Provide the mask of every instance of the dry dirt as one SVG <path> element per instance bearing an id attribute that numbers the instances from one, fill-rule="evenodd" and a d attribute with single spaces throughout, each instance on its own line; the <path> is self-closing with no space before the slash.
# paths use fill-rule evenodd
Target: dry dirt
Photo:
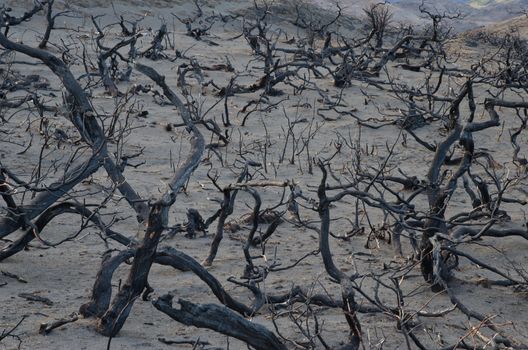
<path id="1" fill-rule="evenodd" d="M 217 172 L 221 186 L 236 182 L 244 161 L 256 161 L 264 166 L 250 169 L 255 180 L 294 181 L 308 200 L 300 200 L 300 218 L 317 228 L 320 220 L 313 208 L 322 174 L 315 164 L 308 170 L 313 159 L 335 156 L 331 166 L 341 182 L 352 181 L 358 156 L 364 167 L 379 168 L 395 146 L 386 166 L 395 176 L 400 172 L 424 180 L 433 156 L 393 123 L 407 112 L 396 95 L 357 80 L 343 90 L 335 88 L 329 75 L 319 78 L 309 77 L 324 94 L 309 89 L 298 95 L 290 85 L 279 84 L 282 95 L 269 97 L 270 105 L 283 101 L 276 107 L 250 114 L 243 127 L 244 107 L 261 93 L 239 94 L 227 100 L 232 126 L 225 128 L 231 141 L 227 147 L 217 149 L 222 158 L 209 150 L 171 210 L 170 225 L 186 222 L 186 209 L 195 208 L 207 219 L 218 209 L 222 196 L 207 177 L 209 171 Z M 0 341 L 0 349 L 106 349 L 108 339 L 95 332 L 93 319 L 81 319 L 43 336 L 38 334 L 39 325 L 75 312 L 87 301 L 104 251 L 123 248 L 114 242 L 103 243 L 96 228 L 88 228 L 66 243 L 50 248 L 35 240 L 29 248 L 1 262 L 0 270 L 23 277 L 23 282 L 0 273 L 0 331 L 9 329 L 24 318 L 14 335 Z M 412 270 L 398 281 L 406 297 L 406 311 L 438 311 L 453 307 L 446 293 L 433 293 L 423 280 L 407 239 L 403 239 L 403 256 L 399 256 L 388 241 L 381 212 L 370 208 L 368 220 L 360 207 L 359 224 L 365 231 L 346 240 L 331 239 L 331 246 L 336 264 L 345 271 L 363 276 L 356 283 L 371 297 L 376 292 L 373 273 L 389 284 L 391 276 L 400 276 L 406 265 Z M 175 108 L 157 103 L 153 94 L 139 93 L 125 104 L 132 110 L 122 144 L 112 144 L 112 150 L 123 155 L 143 154 L 129 163 L 142 165 L 125 169 L 126 179 L 143 198 L 155 198 L 189 149 L 189 140 L 183 127 L 167 131 L 167 125 L 181 123 Z M 194 7 L 185 1 L 145 4 L 139 1 L 115 5 L 115 12 L 128 18 L 144 18 L 139 25 L 144 33 L 137 46 L 146 48 L 163 20 L 168 25 L 170 38 L 178 51 L 206 66 L 230 61 L 240 76 L 237 83 L 250 84 L 263 74 L 241 32 L 241 19 L 215 24 L 208 39 L 220 45 L 212 46 L 185 35 L 185 27 L 171 16 L 171 11 L 181 17 L 193 15 Z M 49 172 L 45 184 L 61 174 L 51 167 L 55 160 L 64 165 L 72 155 L 79 161 L 88 151 L 75 152 L 79 136 L 61 113 L 47 113 L 49 130 L 61 129 L 67 136 L 66 140 L 51 139 L 47 148 L 39 132 L 39 117 L 34 109 L 2 110 L 8 121 L 0 126 L 0 163 L 28 180 L 36 167 L 41 149 L 44 153 L 42 169 Z M 508 287 L 488 286 L 485 281 L 498 277 L 462 258 L 450 284 L 453 292 L 470 308 L 490 317 L 502 334 L 528 344 L 528 305 L 525 294 Z M 209 341 L 209 348 L 245 349 L 245 344 L 212 331 L 183 326 L 155 309 L 150 302 L 137 300 L 122 331 L 111 342 L 110 349 L 192 349 L 192 345 L 165 345 L 158 338 Z M 56 45 L 68 45 L 70 52 L 66 58 L 75 76 L 85 74 L 82 62 L 83 45 L 93 60 L 95 31 L 88 15 L 100 15 L 101 24 L 115 23 L 118 19 L 104 1 L 84 2 L 82 8 L 72 4 L 76 16 L 60 18 L 51 39 L 50 53 L 61 55 Z M 487 329 L 455 310 L 441 317 L 417 317 L 416 335 L 432 350 L 465 339 L 471 342 L 480 336 L 491 337 L 496 333 Z M 340 299 L 340 286 L 329 281 L 320 256 L 314 254 L 290 270 L 271 273 L 260 287 L 270 294 L 284 293 L 297 284 L 313 292 Z M 255 263 L 267 267 L 275 260 L 286 266 L 318 248 L 318 231 L 298 226 L 293 219 L 281 223 L 266 245 L 265 255 Z M 526 272 L 528 242 L 520 237 L 491 238 L 458 247 L 514 276 L 519 276 L 512 266 Z M 219 303 L 205 284 L 191 273 L 154 265 L 149 278 L 153 299 L 166 293 L 198 303 Z M 252 293 L 227 281 L 228 276 L 241 277 L 244 266 L 242 247 L 250 226 L 242 222 L 239 232 L 227 232 L 210 272 L 239 300 L 250 305 Z M 517 125 L 513 111 L 503 109 L 501 126 L 477 134 L 474 147 L 489 152 L 495 160 L 494 171 L 505 177 L 517 175 L 508 134 Z M 392 315 L 359 314 L 366 349 L 406 349 L 406 342 Z M 61 107 L 63 91 L 59 80 L 43 65 L 21 54 L 3 56 L 2 71 L 13 70 L 23 74 L 38 74 L 45 84 L 37 90 L 46 105 Z M 113 229 L 131 237 L 141 237 L 143 227 L 137 224 L 134 213 L 116 192 L 102 211 L 104 220 L 114 223 Z M 348 327 L 341 310 L 314 306 L 323 339 L 332 348 L 347 342 Z M 224 107 L 211 86 L 202 87 L 189 75 L 195 106 L 220 125 Z M 206 235 L 188 239 L 181 233 L 162 242 L 202 261 L 206 256 L 216 226 L 212 224 Z M 90 203 L 99 203 L 112 186 L 102 168 L 68 195 Z M 343 236 L 351 231 L 357 204 L 350 196 L 331 207 L 333 235 Z M 54 243 L 79 231 L 80 221 L 76 215 L 62 215 L 49 224 L 40 235 Z M 40 15 L 12 29 L 12 38 L 34 47 L 45 27 L 45 16 Z M 93 105 L 100 115 L 111 114 L 122 100 L 109 97 L 100 85 L 89 87 Z M 178 66 L 186 60 L 139 60 L 157 69 L 177 92 Z M 413 87 L 422 84 L 426 73 L 400 70 L 394 61 L 380 79 L 390 78 Z M 493 49 L 482 47 L 461 47 L 459 42 L 449 50 L 461 54 L 456 64 L 464 68 Z M 283 336 L 301 343 L 306 340 L 284 310 L 278 310 L 277 324 Z M 250 20 L 252 8 L 244 2 L 229 2 L 215 7 L 203 6 L 206 13 L 244 13 Z M 505 202 L 504 207 L 511 219 L 497 225 L 520 227 L 526 222 L 525 207 Z M 440 120 L 414 131 L 429 142 L 439 142 L 445 137 Z M 471 204 L 460 185 L 450 203 L 446 216 L 471 209 Z M 320 110 L 325 107 L 321 94 L 335 98 L 342 93 L 342 110 L 351 111 L 358 118 Z M 264 208 L 278 204 L 284 189 L 270 187 L 259 189 Z M 252 197 L 240 192 L 231 221 L 251 211 Z M 284 20 L 289 14 L 283 12 L 276 17 L 272 26 L 299 37 L 304 32 Z M 134 70 L 129 82 L 118 83 L 119 90 L 126 91 L 136 84 L 152 84 L 147 78 Z M 522 176 L 506 193 L 511 197 L 526 199 L 526 179 Z M 232 73 L 205 71 L 205 79 L 225 87 Z M 273 330 L 270 307 L 264 306 L 252 320 Z M 293 149 L 287 126 L 294 121 L 295 138 L 310 139 L 308 148 Z M 479 88 L 475 91 L 479 120 L 488 118 L 482 104 L 487 92 Z M 396 295 L 386 288 L 380 288 L 379 298 L 388 305 L 397 305 Z M 19 293 L 34 293 L 52 300 L 52 306 L 19 297 Z M 114 277 L 115 289 L 126 276 L 129 266 L 121 266 Z M 116 26 L 106 32 L 106 44 L 121 39 Z M 456 90 L 467 78 L 451 76 L 448 84 Z M 342 29 L 351 33 L 363 28 L 351 19 Z M 428 212 L 425 195 L 415 201 L 419 212 Z M 357 119 L 373 124 L 388 124 L 378 129 L 359 126 Z M 276 45 L 294 48 L 281 33 Z M 292 314 L 300 317 L 306 308 L 304 304 L 296 305 Z M 3 244 L 15 239 L 20 232 L 5 237 Z M 27 91 L 15 91 L 8 97 L 24 96 Z M 370 305 L 365 298 L 357 294 L 359 304 Z M 519 144 L 526 145 L 526 134 L 520 136 Z M 167 55 L 174 59 L 175 51 L 167 48 Z M 208 141 L 212 134 L 200 126 Z M 405 196 L 399 185 L 391 188 Z M 463 113 L 467 113 L 467 103 L 463 103 Z M 476 172 L 483 173 L 483 167 L 476 167 Z M 258 247 L 252 253 L 263 254 Z M 313 321 L 307 324 L 313 333 Z M 125 112 L 119 122 L 125 123 Z M 145 118 L 140 111 L 149 111 Z"/>

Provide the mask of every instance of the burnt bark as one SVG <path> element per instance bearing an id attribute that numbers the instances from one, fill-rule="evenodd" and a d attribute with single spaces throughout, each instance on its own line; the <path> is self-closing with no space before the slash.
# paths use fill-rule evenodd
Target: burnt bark
<path id="1" fill-rule="evenodd" d="M 241 340 L 258 350 L 286 350 L 287 348 L 273 333 L 261 325 L 253 323 L 238 315 L 226 308 L 213 304 L 194 304 L 188 301 L 181 299 L 177 302 L 181 305 L 179 309 L 173 308 L 171 295 L 164 295 L 153 302 L 155 307 L 177 321 L 186 325 L 191 325 L 200 328 L 206 328 L 214 330 L 218 332 Z"/>
<path id="2" fill-rule="evenodd" d="M 162 212 L 164 204 L 158 202 L 153 205 L 150 212 L 146 233 L 142 243 L 138 247 L 135 253 L 133 262 L 126 282 L 116 296 L 110 307 L 101 318 L 97 325 L 97 331 L 106 336 L 113 337 L 118 333 L 124 324 L 131 310 L 135 300 L 140 296 L 148 284 L 148 277 L 154 258 L 159 240 L 164 229 L 163 223 Z M 100 308 L 96 308 L 96 313 L 99 309 Z"/>

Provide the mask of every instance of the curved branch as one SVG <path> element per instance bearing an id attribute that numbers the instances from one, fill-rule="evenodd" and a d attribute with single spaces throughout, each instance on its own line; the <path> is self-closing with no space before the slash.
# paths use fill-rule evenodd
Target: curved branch
<path id="1" fill-rule="evenodd" d="M 93 149 L 94 153 L 101 155 L 104 167 L 113 182 L 130 205 L 138 214 L 140 221 L 144 221 L 148 215 L 148 207 L 137 193 L 133 189 L 127 181 L 110 156 L 106 146 L 106 138 L 103 130 L 96 119 L 94 110 L 88 97 L 65 63 L 55 56 L 48 52 L 43 50 L 34 48 L 9 40 L 4 34 L 0 33 L 0 45 L 7 49 L 16 51 L 40 60 L 57 75 L 66 89 L 71 95 L 75 103 L 70 120 L 74 125 L 85 142 Z"/>
<path id="2" fill-rule="evenodd" d="M 180 111 L 182 118 L 187 126 L 187 130 L 193 135 L 191 139 L 191 151 L 180 167 L 175 171 L 166 191 L 162 195 L 160 199 L 153 204 L 150 212 L 145 236 L 142 243 L 138 247 L 126 283 L 116 296 L 110 308 L 98 322 L 97 329 L 101 334 L 111 337 L 115 336 L 120 330 L 128 317 L 135 300 L 148 285 L 148 276 L 155 257 L 161 235 L 168 223 L 168 214 L 170 206 L 175 202 L 177 193 L 189 179 L 193 171 L 198 167 L 205 148 L 205 142 L 203 137 L 192 121 L 190 111 L 165 83 L 165 78 L 157 73 L 154 69 L 140 64 L 135 64 L 138 70 L 156 82 L 163 90 L 165 95 Z"/>
<path id="3" fill-rule="evenodd" d="M 18 206 L 16 213 L 9 213 L 9 215 L 0 218 L 0 238 L 4 237 L 20 228 L 24 228 L 25 222 L 19 218 L 23 215 L 25 220 L 31 220 L 40 215 L 49 207 L 79 183 L 99 169 L 101 160 L 100 156 L 94 156 L 89 161 L 74 168 L 65 174 L 61 180 L 48 186 L 47 190 L 39 193 L 34 198 L 29 204 Z"/>
<path id="4" fill-rule="evenodd" d="M 92 289 L 91 301 L 80 306 L 79 312 L 86 318 L 94 316 L 100 317 L 107 311 L 111 301 L 112 287 L 111 283 L 113 274 L 120 265 L 127 260 L 133 257 L 135 253 L 135 249 L 124 250 L 112 258 L 109 250 L 104 254 L 101 266 L 97 274 L 95 283 Z"/>
<path id="5" fill-rule="evenodd" d="M 22 250 L 41 232 L 48 223 L 60 214 L 69 213 L 79 214 L 95 224 L 102 230 L 107 237 L 113 239 L 122 244 L 127 246 L 133 244 L 135 241 L 124 236 L 123 235 L 112 230 L 105 225 L 97 215 L 85 207 L 79 204 L 70 202 L 63 202 L 47 208 L 31 227 L 24 233 L 24 235 L 0 251 L 0 262 Z"/>
<path id="6" fill-rule="evenodd" d="M 191 257 L 186 254 L 171 247 L 164 247 L 156 254 L 155 262 L 164 265 L 168 265 L 183 271 L 191 271 L 198 277 L 207 284 L 213 293 L 222 304 L 245 316 L 251 316 L 256 312 L 255 308 L 251 308 L 236 300 L 227 293 L 219 281 L 204 268 L 201 264 Z M 257 294 L 257 298 L 262 297 Z M 256 305 L 260 303 L 255 303 Z"/>

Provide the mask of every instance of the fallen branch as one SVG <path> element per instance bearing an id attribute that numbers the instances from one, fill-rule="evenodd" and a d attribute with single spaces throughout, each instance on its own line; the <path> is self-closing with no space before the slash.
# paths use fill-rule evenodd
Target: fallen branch
<path id="1" fill-rule="evenodd" d="M 172 300 L 173 296 L 167 294 L 159 298 L 152 303 L 155 307 L 175 320 L 186 325 L 191 325 L 200 328 L 207 328 L 215 331 L 241 340 L 258 350 L 287 350 L 286 346 L 280 342 L 276 336 L 270 331 L 261 325 L 253 323 L 224 307 L 213 304 L 205 304 L 201 305 L 192 303 L 181 299 L 177 302 L 181 305 L 179 310 L 172 307 Z"/>
<path id="2" fill-rule="evenodd" d="M 41 323 L 39 329 L 39 334 L 44 335 L 45 335 L 49 334 L 52 330 L 62 326 L 66 324 L 74 322 L 78 320 L 79 319 L 77 314 L 73 313 L 67 318 L 62 318 L 58 320 L 56 320 L 50 323 Z"/>

